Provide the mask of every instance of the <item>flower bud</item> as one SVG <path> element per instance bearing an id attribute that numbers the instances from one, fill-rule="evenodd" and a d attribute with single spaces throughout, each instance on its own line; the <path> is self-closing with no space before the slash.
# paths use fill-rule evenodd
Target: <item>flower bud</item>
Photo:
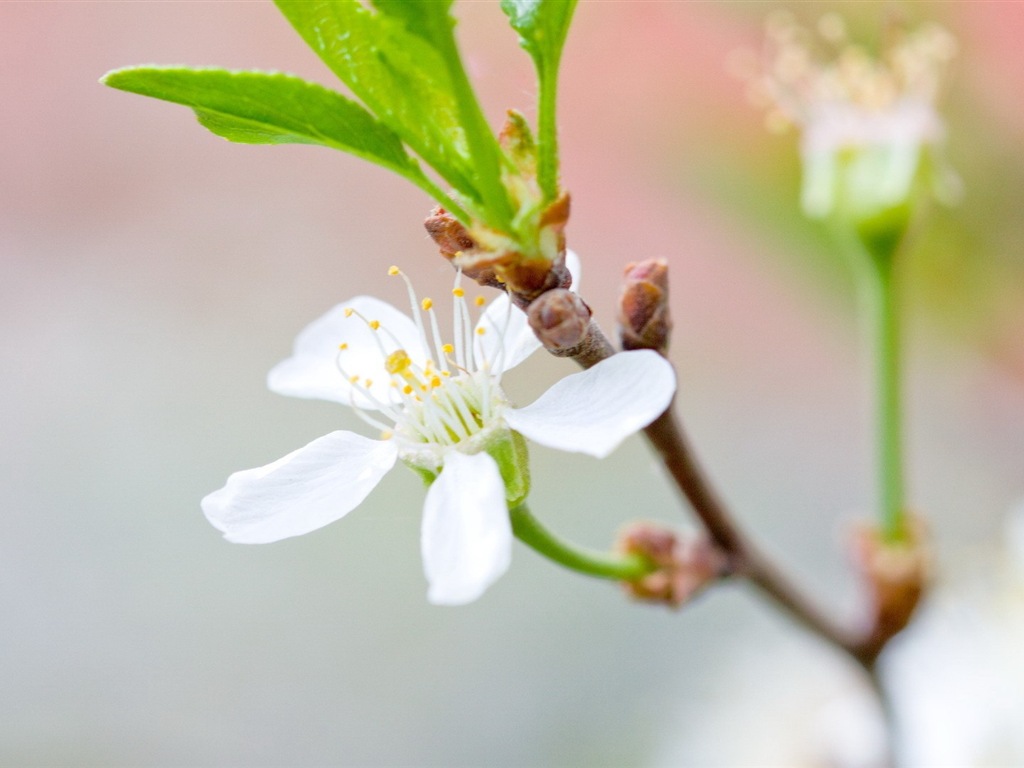
<path id="1" fill-rule="evenodd" d="M 905 540 L 895 542 L 887 541 L 876 527 L 864 524 L 854 530 L 850 541 L 854 564 L 868 592 L 871 603 L 871 642 L 880 648 L 892 637 L 906 627 L 926 588 L 930 573 L 930 552 L 920 524 L 916 524 L 908 532 Z"/>
<path id="2" fill-rule="evenodd" d="M 635 581 L 623 583 L 625 591 L 635 599 L 677 607 L 693 598 L 702 590 L 727 573 L 727 559 L 704 534 L 692 534 L 681 538 L 671 531 L 651 523 L 634 523 L 620 535 L 619 548 L 621 552 L 643 556 L 656 567 L 654 571 Z"/>
<path id="3" fill-rule="evenodd" d="M 527 312 L 529 324 L 538 338 L 547 349 L 555 354 L 566 353 L 576 348 L 585 341 L 591 320 L 591 310 L 578 295 L 564 288 L 559 288 L 543 293 L 530 304 Z"/>
<path id="4" fill-rule="evenodd" d="M 668 348 L 672 326 L 668 297 L 668 265 L 664 259 L 650 259 L 627 265 L 624 275 L 624 280 L 619 302 L 619 332 L 622 345 L 625 350 L 652 349 L 664 355 Z"/>
<path id="5" fill-rule="evenodd" d="M 424 225 L 428 233 L 438 246 L 442 256 L 454 265 L 462 268 L 467 277 L 486 287 L 502 287 L 502 283 L 498 280 L 493 268 L 486 266 L 475 266 L 455 262 L 464 254 L 473 252 L 478 246 L 464 225 L 442 207 L 437 205 L 425 219 Z"/>

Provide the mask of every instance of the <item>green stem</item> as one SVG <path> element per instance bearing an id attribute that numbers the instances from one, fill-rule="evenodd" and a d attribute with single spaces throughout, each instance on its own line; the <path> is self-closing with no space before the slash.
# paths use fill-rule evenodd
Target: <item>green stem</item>
<path id="1" fill-rule="evenodd" d="M 446 63 L 470 153 L 476 168 L 476 178 L 479 183 L 484 205 L 482 213 L 487 217 L 488 223 L 503 231 L 510 230 L 513 212 L 507 192 L 501 180 L 500 161 L 501 153 L 496 140 L 487 122 L 465 70 L 452 36 L 441 51 Z"/>
<path id="2" fill-rule="evenodd" d="M 899 336 L 899 306 L 895 276 L 895 258 L 873 258 L 869 256 L 863 284 L 871 325 L 870 330 L 874 363 L 876 465 L 877 477 L 878 510 L 882 532 L 886 541 L 893 543 L 903 540 L 905 533 L 902 449 L 902 421 L 900 387 L 901 370 Z"/>
<path id="3" fill-rule="evenodd" d="M 616 555 L 582 548 L 563 540 L 547 529 L 533 516 L 526 505 L 522 504 L 509 511 L 515 536 L 542 555 L 565 567 L 587 575 L 616 580 L 633 581 L 651 572 L 655 569 L 648 560 L 638 555 Z"/>
<path id="4" fill-rule="evenodd" d="M 545 203 L 552 201 L 558 196 L 558 141 L 556 116 L 557 94 L 557 76 L 558 68 L 556 63 L 552 72 L 538 72 L 539 87 L 538 104 L 538 183 L 544 196 Z"/>

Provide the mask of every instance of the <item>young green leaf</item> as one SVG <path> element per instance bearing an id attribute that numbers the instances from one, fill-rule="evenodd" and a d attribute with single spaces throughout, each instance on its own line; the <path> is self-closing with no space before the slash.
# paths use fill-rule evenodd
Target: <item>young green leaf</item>
<path id="1" fill-rule="evenodd" d="M 296 30 L 324 62 L 381 121 L 397 134 L 450 184 L 472 199 L 480 199 L 469 160 L 464 131 L 458 120 L 458 107 L 445 77 L 446 67 L 436 52 L 427 42 L 368 10 L 355 0 L 276 0 L 276 5 Z"/>
<path id="2" fill-rule="evenodd" d="M 521 44 L 534 60 L 538 68 L 552 68 L 556 71 L 576 4 L 576 0 L 501 0 L 501 8 L 509 18 L 512 27 L 519 33 Z"/>
<path id="3" fill-rule="evenodd" d="M 213 68 L 151 67 L 133 67 L 111 71 L 100 80 L 111 87 L 184 105 L 194 110 L 201 124 L 217 135 L 234 142 L 257 144 L 299 143 L 321 145 L 349 152 L 407 176 L 420 171 L 395 134 L 356 103 L 337 93 L 293 76 L 275 73 L 231 71 Z"/>
<path id="4" fill-rule="evenodd" d="M 548 201 L 554 199 L 558 193 L 558 158 L 555 110 L 558 72 L 563 48 L 576 4 L 576 0 L 501 0 L 501 6 L 520 38 L 520 43 L 533 59 L 539 82 L 538 135 L 539 158 L 538 181 Z"/>

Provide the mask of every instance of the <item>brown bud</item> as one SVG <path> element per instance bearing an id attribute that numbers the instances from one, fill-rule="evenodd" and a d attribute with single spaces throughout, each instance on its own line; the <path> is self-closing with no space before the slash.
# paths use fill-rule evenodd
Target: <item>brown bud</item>
<path id="1" fill-rule="evenodd" d="M 619 304 L 619 332 L 623 348 L 628 350 L 639 349 L 653 349 L 663 354 L 667 353 L 672 326 L 668 297 L 668 263 L 662 259 L 650 259 L 627 265 Z"/>
<path id="2" fill-rule="evenodd" d="M 704 534 L 692 534 L 681 538 L 671 531 L 651 523 L 634 523 L 620 535 L 619 549 L 624 552 L 639 555 L 649 560 L 657 569 L 637 580 L 623 583 L 625 591 L 632 597 L 639 600 L 662 603 L 671 607 L 677 607 L 696 596 L 699 592 L 727 573 L 727 559 Z"/>
<path id="3" fill-rule="evenodd" d="M 564 263 L 565 241 L 564 231 L 570 211 L 569 195 L 565 192 L 539 213 L 536 226 L 536 241 L 529 243 L 525 253 L 523 244 L 507 234 L 494 230 L 478 222 L 467 228 L 441 206 L 434 208 L 424 222 L 428 233 L 438 246 L 442 256 L 469 278 L 484 286 L 505 288 L 520 308 L 524 308 L 539 295 L 554 288 L 567 288 L 572 282 Z"/>
<path id="4" fill-rule="evenodd" d="M 864 524 L 854 530 L 851 541 L 854 566 L 859 572 L 869 594 L 871 602 L 870 642 L 880 648 L 907 625 L 927 586 L 930 573 L 930 554 L 922 526 L 916 522 L 907 533 L 905 540 L 894 542 L 886 541 L 876 527 Z"/>
<path id="5" fill-rule="evenodd" d="M 471 250 L 477 246 L 462 223 L 440 206 L 436 206 L 424 221 L 424 225 L 428 233 L 438 246 L 445 257 L 450 259 L 458 252 Z"/>
<path id="6" fill-rule="evenodd" d="M 591 310 L 579 296 L 569 290 L 560 288 L 545 292 L 531 303 L 527 313 L 529 323 L 534 332 L 547 349 L 556 353 L 576 348 L 585 340 L 591 319 Z"/>
<path id="7" fill-rule="evenodd" d="M 442 207 L 436 206 L 424 221 L 424 225 L 428 233 L 438 246 L 443 257 L 462 269 L 464 274 L 481 285 L 489 287 L 502 287 L 502 283 L 491 266 L 484 264 L 462 263 L 464 254 L 473 252 L 479 247 L 464 225 Z"/>

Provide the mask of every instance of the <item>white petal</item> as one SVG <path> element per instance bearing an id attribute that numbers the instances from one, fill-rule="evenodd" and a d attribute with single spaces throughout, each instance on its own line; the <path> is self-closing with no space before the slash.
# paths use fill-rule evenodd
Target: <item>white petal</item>
<path id="1" fill-rule="evenodd" d="M 623 439 L 649 424 L 667 408 L 675 391 L 675 375 L 670 364 L 658 354 L 648 349 L 616 354 L 587 370 L 561 379 L 532 404 L 524 408 L 508 410 L 504 417 L 509 426 L 529 439 L 545 446 L 602 457 L 612 452 Z"/>
<path id="2" fill-rule="evenodd" d="M 428 490 L 424 510 L 421 545 L 424 568 L 429 585 L 428 598 L 432 603 L 446 605 L 465 604 L 476 599 L 507 570 L 511 557 L 512 533 L 505 498 L 504 485 L 495 461 L 486 453 L 470 455 L 452 451 L 446 456 L 442 472 Z"/>
<path id="3" fill-rule="evenodd" d="M 578 255 L 571 249 L 566 250 L 565 264 L 572 277 L 572 284 L 569 288 L 578 294 L 582 271 L 582 264 Z"/>
<path id="4" fill-rule="evenodd" d="M 512 305 L 508 295 L 503 293 L 489 304 L 478 322 L 474 352 L 478 368 L 482 368 L 486 362 L 493 374 L 499 375 L 517 366 L 542 346 L 529 325 L 525 312 Z M 574 251 L 566 250 L 566 265 L 573 279 L 570 290 L 577 291 L 581 274 L 581 261 Z"/>
<path id="5" fill-rule="evenodd" d="M 268 387 L 275 392 L 296 397 L 322 399 L 354 405 L 361 408 L 375 408 L 374 401 L 352 386 L 345 374 L 371 380 L 370 392 L 382 403 L 394 402 L 397 398 L 384 365 L 386 353 L 402 347 L 419 365 L 426 361 L 426 352 L 414 322 L 406 315 L 385 302 L 369 296 L 359 296 L 335 307 L 305 328 L 296 338 L 292 356 L 275 366 L 268 375 Z M 377 320 L 381 329 L 374 331 L 365 322 Z M 348 307 L 356 312 L 350 317 L 345 316 Z M 344 342 L 349 346 L 343 352 L 338 347 Z"/>
<path id="6" fill-rule="evenodd" d="M 527 315 L 520 309 L 512 305 L 507 294 L 502 294 L 488 305 L 478 323 L 474 351 L 477 367 L 482 369 L 486 363 L 493 374 L 498 375 L 518 365 L 541 347 L 541 343 L 536 337 L 528 322 Z"/>
<path id="7" fill-rule="evenodd" d="M 202 508 L 209 521 L 231 541 L 241 543 L 267 543 L 313 531 L 343 517 L 362 502 L 394 464 L 397 456 L 397 449 L 393 441 L 375 441 L 350 432 L 336 431 L 320 438 L 268 465 L 232 474 L 223 488 L 208 495 L 202 501 Z"/>

